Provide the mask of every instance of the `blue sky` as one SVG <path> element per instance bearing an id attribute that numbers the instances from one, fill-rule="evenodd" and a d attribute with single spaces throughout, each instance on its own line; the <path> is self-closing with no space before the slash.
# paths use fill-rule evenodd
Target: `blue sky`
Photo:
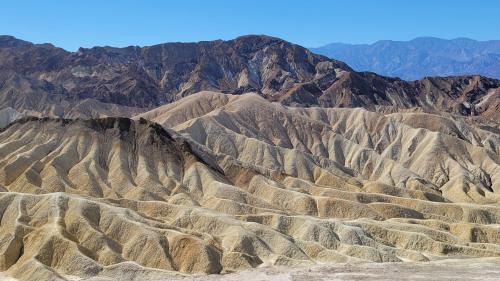
<path id="1" fill-rule="evenodd" d="M 267 34 L 309 47 L 319 46 L 333 42 L 358 43 L 371 43 L 380 39 L 407 40 L 420 36 L 432 36 L 446 38 L 467 37 L 480 40 L 500 39 L 500 1 L 492 0 L 405 0 L 361 0 L 357 1 L 313 0 L 294 1 L 274 0 L 197 0 L 158 1 L 136 0 L 90 0 L 84 1 L 2 0 L 0 14 L 0 34 L 6 34 L 37 43 L 49 42 L 69 50 L 76 50 L 79 46 L 86 47 L 108 45 L 114 46 L 147 45 L 175 41 L 193 41 L 223 39 L 231 39 L 244 34 Z"/>

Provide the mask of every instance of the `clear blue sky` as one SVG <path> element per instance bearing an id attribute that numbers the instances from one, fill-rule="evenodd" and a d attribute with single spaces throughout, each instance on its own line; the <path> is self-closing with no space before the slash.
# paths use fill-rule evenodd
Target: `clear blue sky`
<path id="1" fill-rule="evenodd" d="M 380 39 L 407 40 L 420 36 L 432 36 L 446 38 L 467 37 L 480 40 L 500 39 L 500 0 L 357 0 L 328 1 L 314 0 L 290 1 L 278 0 L 179 0 L 175 1 L 119 0 L 45 0 L 2 0 L 0 12 L 0 34 L 6 34 L 37 43 L 49 42 L 69 50 L 76 50 L 79 46 L 86 47 L 108 45 L 114 46 L 149 45 L 165 42 L 228 39 L 247 34 L 265 34 L 279 37 L 307 47 L 314 47 L 333 42 L 358 43 L 370 43 Z"/>

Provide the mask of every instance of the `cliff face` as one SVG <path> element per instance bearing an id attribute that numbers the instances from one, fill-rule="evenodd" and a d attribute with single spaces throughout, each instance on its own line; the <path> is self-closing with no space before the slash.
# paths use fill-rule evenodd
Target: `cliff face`
<path id="1" fill-rule="evenodd" d="M 487 103 L 481 102 L 489 93 L 500 86 L 499 80 L 475 76 L 432 78 L 411 82 L 381 76 L 371 73 L 355 72 L 344 63 L 314 54 L 302 47 L 279 39 L 266 36 L 246 36 L 228 41 L 214 41 L 194 43 L 170 43 L 144 47 L 129 47 L 125 48 L 97 47 L 68 52 L 48 44 L 37 45 L 3 35 L 0 39 L 0 77 L 3 82 L 0 86 L 0 99 L 3 107 L 65 115 L 68 107 L 88 99 L 101 103 L 111 103 L 121 107 L 148 108 L 166 104 L 202 90 L 211 90 L 228 93 L 239 94 L 246 92 L 256 92 L 269 100 L 297 106 L 352 107 L 363 107 L 372 109 L 378 106 L 421 107 L 427 110 L 443 110 L 466 115 L 478 115 L 489 109 L 491 101 Z M 50 111 L 46 107 L 58 105 L 60 109 Z M 482 103 L 480 108 L 475 105 Z"/>

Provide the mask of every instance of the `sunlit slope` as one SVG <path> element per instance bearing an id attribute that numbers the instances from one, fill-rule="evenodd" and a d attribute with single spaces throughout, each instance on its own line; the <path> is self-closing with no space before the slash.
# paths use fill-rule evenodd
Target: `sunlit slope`
<path id="1" fill-rule="evenodd" d="M 448 115 L 442 116 L 424 113 L 406 112 L 385 114 L 359 109 L 321 108 L 292 108 L 269 102 L 252 93 L 236 97 L 212 92 L 203 92 L 176 103 L 155 109 L 139 116 L 159 123 L 168 128 L 173 128 L 214 153 L 237 159 L 242 162 L 270 170 L 277 170 L 291 176 L 318 183 L 322 174 L 350 175 L 358 180 L 370 180 L 397 187 L 401 190 L 417 190 L 432 193 L 437 191 L 450 201 L 457 202 L 498 203 L 500 188 L 500 138 L 497 127 L 477 124 L 465 118 Z"/>
<path id="2" fill-rule="evenodd" d="M 158 269 L 188 273 L 215 273 L 241 270 L 265 264 L 294 265 L 359 261 L 388 262 L 424 261 L 452 257 L 500 257 L 498 188 L 498 134 L 489 126 L 478 127 L 464 119 L 418 113 L 376 113 L 358 109 L 287 108 L 251 94 L 236 96 L 204 92 L 139 116 L 134 120 L 119 118 L 72 120 L 30 118 L 18 120 L 0 132 L 0 268 L 12 276 L 25 280 L 67 279 L 69 275 L 83 277 L 94 276 L 106 268 L 127 262 L 129 271 Z"/>

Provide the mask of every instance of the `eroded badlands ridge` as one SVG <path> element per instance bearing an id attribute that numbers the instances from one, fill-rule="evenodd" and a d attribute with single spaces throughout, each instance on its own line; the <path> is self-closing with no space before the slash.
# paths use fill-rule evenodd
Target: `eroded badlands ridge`
<path id="1" fill-rule="evenodd" d="M 72 120 L 27 118 L 17 121 L 0 132 L 0 227 L 0 267 L 12 276 L 23 279 L 65 279 L 69 275 L 84 277 L 94 276 L 105 268 L 127 261 L 139 264 L 128 269 L 152 268 L 190 273 L 217 273 L 241 270 L 265 264 L 294 265 L 356 261 L 424 261 L 449 257 L 500 257 L 499 156 L 499 136 L 497 127 L 461 117 L 414 112 L 387 113 L 353 109 L 292 108 L 270 102 L 255 94 L 235 96 L 209 92 L 203 92 L 138 116 L 134 120 L 119 118 Z"/>

